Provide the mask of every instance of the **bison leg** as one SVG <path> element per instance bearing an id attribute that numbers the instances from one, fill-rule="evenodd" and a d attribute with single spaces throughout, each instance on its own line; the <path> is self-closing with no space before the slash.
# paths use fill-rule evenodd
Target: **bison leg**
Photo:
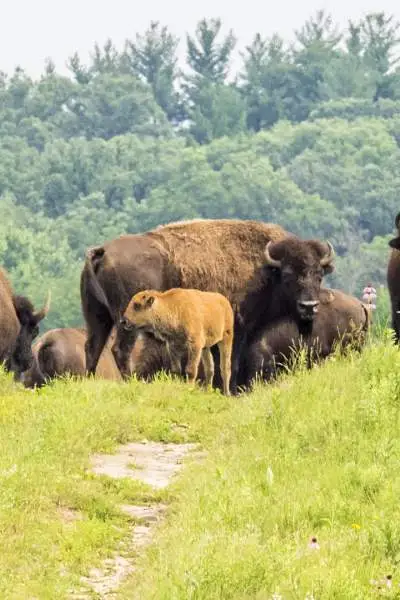
<path id="1" fill-rule="evenodd" d="M 239 323 L 237 318 L 235 318 L 235 326 L 233 344 L 232 354 L 231 369 L 231 380 L 230 389 L 235 396 L 238 392 L 238 378 L 241 359 L 244 353 L 245 348 L 247 339 L 245 328 Z M 220 358 L 221 366 L 221 373 L 222 371 L 222 361 Z"/>
<path id="2" fill-rule="evenodd" d="M 230 395 L 231 368 L 232 349 L 233 343 L 232 334 L 225 334 L 223 339 L 218 345 L 220 353 L 220 364 L 221 374 L 223 382 L 223 391 L 225 395 Z"/>
<path id="3" fill-rule="evenodd" d="M 396 300 L 392 300 L 392 327 L 395 333 L 395 343 L 398 344 L 400 343 L 400 313 L 397 311 L 400 311 L 400 302 Z"/>
<path id="4" fill-rule="evenodd" d="M 190 345 L 188 349 L 188 356 L 186 368 L 186 376 L 189 383 L 195 383 L 197 377 L 198 371 L 199 366 L 202 355 L 202 347 L 195 345 Z"/>
<path id="5" fill-rule="evenodd" d="M 168 341 L 166 344 L 170 365 L 171 374 L 178 376 L 178 377 L 182 375 L 182 362 L 183 356 L 182 347 L 178 344 L 177 344 L 172 341 Z"/>
<path id="6" fill-rule="evenodd" d="M 261 344 L 257 344 L 250 348 L 248 354 L 246 358 L 246 381 L 245 383 L 246 389 L 251 388 L 257 380 L 257 379 L 261 380 L 263 377 L 264 365 L 265 361 L 264 350 L 261 346 Z"/>
<path id="7" fill-rule="evenodd" d="M 94 328 L 90 327 L 88 329 L 88 338 L 85 344 L 86 366 L 87 375 L 94 375 L 96 371 L 97 365 L 112 328 L 113 324 L 111 317 L 104 313 L 103 318 L 98 320 Z"/>
<path id="8" fill-rule="evenodd" d="M 202 358 L 205 376 L 205 384 L 206 388 L 210 388 L 212 386 L 214 375 L 214 363 L 212 354 L 210 348 L 203 348 L 202 353 Z"/>

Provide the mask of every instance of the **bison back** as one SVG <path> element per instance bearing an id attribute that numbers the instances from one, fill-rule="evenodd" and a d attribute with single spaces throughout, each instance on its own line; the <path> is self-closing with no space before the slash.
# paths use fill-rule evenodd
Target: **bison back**
<path id="1" fill-rule="evenodd" d="M 279 225 L 254 221 L 219 219 L 215 220 L 199 219 L 161 226 L 148 233 L 152 238 L 157 240 L 165 249 L 169 261 L 178 273 L 181 287 L 220 292 L 235 304 L 240 302 L 246 289 L 246 285 L 265 262 L 264 251 L 268 241 L 278 241 L 289 234 Z"/>

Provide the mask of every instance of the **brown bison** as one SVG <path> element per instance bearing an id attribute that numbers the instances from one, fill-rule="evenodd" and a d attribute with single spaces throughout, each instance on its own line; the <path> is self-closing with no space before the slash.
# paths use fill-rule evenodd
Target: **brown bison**
<path id="1" fill-rule="evenodd" d="M 125 329 L 126 324 L 122 318 L 119 328 L 123 329 L 122 333 L 117 334 L 119 341 L 118 345 L 113 346 L 113 355 L 118 358 L 118 364 L 122 364 L 127 365 L 127 372 L 137 377 L 146 381 L 152 381 L 159 371 L 164 371 L 168 374 L 173 374 L 173 369 L 169 353 L 166 344 L 157 339 L 150 332 L 144 333 L 143 331 L 135 332 L 136 340 L 132 349 L 132 345 L 129 335 L 130 331 Z M 205 382 L 205 377 L 202 362 L 199 367 L 198 378 L 198 382 Z M 186 370 L 186 359 L 182 360 L 182 370 Z"/>
<path id="2" fill-rule="evenodd" d="M 86 330 L 77 328 L 61 328 L 48 331 L 36 341 L 33 347 L 33 353 L 34 359 L 31 368 L 22 373 L 20 380 L 26 387 L 40 387 L 53 378 L 69 374 L 73 376 L 84 376 L 86 372 L 85 363 L 85 343 L 87 339 Z M 96 370 L 96 375 L 104 379 L 121 380 L 121 375 L 116 365 L 110 348 L 106 346 L 103 351 Z"/>
<path id="3" fill-rule="evenodd" d="M 298 319 L 313 318 L 312 302 L 316 303 L 322 276 L 332 270 L 333 252 L 331 246 L 317 241 L 304 241 L 292 236 L 278 225 L 251 221 L 229 220 L 199 220 L 161 226 L 144 234 L 126 235 L 88 250 L 81 278 L 81 293 L 82 307 L 88 331 L 88 339 L 86 347 L 87 371 L 94 373 L 98 359 L 112 328 L 120 319 L 133 295 L 145 289 L 164 291 L 171 288 L 190 288 L 221 293 L 229 299 L 235 311 L 235 336 L 232 360 L 232 373 L 231 388 L 235 392 L 237 371 L 244 338 L 244 329 L 239 317 L 238 308 L 245 298 L 250 283 L 257 282 L 268 264 L 269 254 L 265 255 L 265 249 L 268 242 L 275 243 L 269 251 L 273 258 L 271 270 L 277 271 L 278 257 L 286 265 L 282 279 L 286 284 Z M 123 375 L 128 375 L 127 365 L 119 364 L 118 339 L 115 350 L 115 358 Z M 129 343 L 134 343 L 134 333 Z"/>
<path id="4" fill-rule="evenodd" d="M 392 321 L 392 326 L 395 332 L 395 339 L 398 344 L 400 341 L 400 213 L 398 213 L 395 220 L 395 226 L 397 230 L 397 236 L 389 241 L 389 245 L 392 249 L 388 265 L 387 274 L 387 280 L 391 303 Z"/>
<path id="5" fill-rule="evenodd" d="M 214 363 L 210 348 L 218 344 L 220 355 L 221 373 L 224 394 L 229 395 L 229 386 L 231 374 L 231 357 L 233 341 L 234 315 L 230 303 L 222 294 L 191 289 L 173 288 L 164 292 L 146 290 L 135 294 L 129 303 L 123 318 L 123 323 L 126 329 L 133 329 L 150 333 L 166 344 L 173 372 L 181 375 L 182 361 L 187 356 L 185 369 L 189 382 L 193 383 L 197 379 L 200 361 L 202 360 L 205 373 L 205 386 L 212 385 L 214 374 Z"/>
<path id="6" fill-rule="evenodd" d="M 321 289 L 319 311 L 307 332 L 300 333 L 299 327 L 295 320 L 284 318 L 270 324 L 258 334 L 250 346 L 245 361 L 245 383 L 246 387 L 250 385 L 257 375 L 263 379 L 268 380 L 287 364 L 297 350 L 304 347 L 307 351 L 307 358 L 308 368 L 314 362 L 325 358 L 333 352 L 336 347 L 343 349 L 351 345 L 357 349 L 361 349 L 366 340 L 366 336 L 370 323 L 370 311 L 361 301 L 338 290 Z"/>
<path id="7" fill-rule="evenodd" d="M 50 306 L 50 292 L 45 307 L 38 311 L 35 310 L 30 300 L 23 296 L 15 295 L 11 285 L 4 270 L 0 268 L 0 302 L 1 306 L 0 319 L 0 362 L 4 364 L 7 370 L 14 372 L 15 377 L 18 378 L 20 372 L 30 367 L 33 358 L 31 351 L 31 346 L 33 339 L 39 334 L 39 323 L 45 317 L 49 310 Z"/>

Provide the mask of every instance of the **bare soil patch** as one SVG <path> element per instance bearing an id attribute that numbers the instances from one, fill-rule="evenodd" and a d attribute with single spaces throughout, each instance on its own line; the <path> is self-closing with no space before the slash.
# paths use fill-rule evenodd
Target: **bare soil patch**
<path id="1" fill-rule="evenodd" d="M 183 466 L 183 460 L 190 452 L 193 457 L 200 458 L 206 453 L 192 452 L 197 448 L 197 444 L 167 444 L 152 442 L 122 444 L 115 454 L 109 455 L 97 454 L 92 457 L 92 471 L 97 474 L 117 478 L 129 477 L 147 484 L 158 490 L 167 487 L 171 480 Z M 144 505 L 121 505 L 121 510 L 130 516 L 134 522 L 130 539 L 124 542 L 112 558 L 105 560 L 101 568 L 92 568 L 87 577 L 82 577 L 82 582 L 85 587 L 70 595 L 76 600 L 85 600 L 95 597 L 110 600 L 116 597 L 116 591 L 126 576 L 135 569 L 134 559 L 144 547 L 151 542 L 157 525 L 166 510 L 166 505 L 159 503 Z"/>

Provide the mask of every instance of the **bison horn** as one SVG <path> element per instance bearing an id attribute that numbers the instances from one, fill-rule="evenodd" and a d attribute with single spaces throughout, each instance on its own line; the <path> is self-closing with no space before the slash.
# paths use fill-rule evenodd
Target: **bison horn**
<path id="1" fill-rule="evenodd" d="M 266 246 L 264 252 L 267 263 L 269 266 L 277 268 L 281 268 L 281 261 L 272 258 L 269 252 L 269 248 L 273 241 L 269 241 Z"/>
<path id="2" fill-rule="evenodd" d="M 321 258 L 320 263 L 322 267 L 324 267 L 330 264 L 333 260 L 335 256 L 335 253 L 332 245 L 328 240 L 327 244 L 328 248 L 328 252 L 326 253 L 324 257 Z"/>
<path id="3" fill-rule="evenodd" d="M 46 302 L 42 309 L 34 313 L 34 316 L 37 322 L 41 321 L 48 313 L 50 308 L 51 300 L 51 290 L 49 290 L 48 293 Z"/>

